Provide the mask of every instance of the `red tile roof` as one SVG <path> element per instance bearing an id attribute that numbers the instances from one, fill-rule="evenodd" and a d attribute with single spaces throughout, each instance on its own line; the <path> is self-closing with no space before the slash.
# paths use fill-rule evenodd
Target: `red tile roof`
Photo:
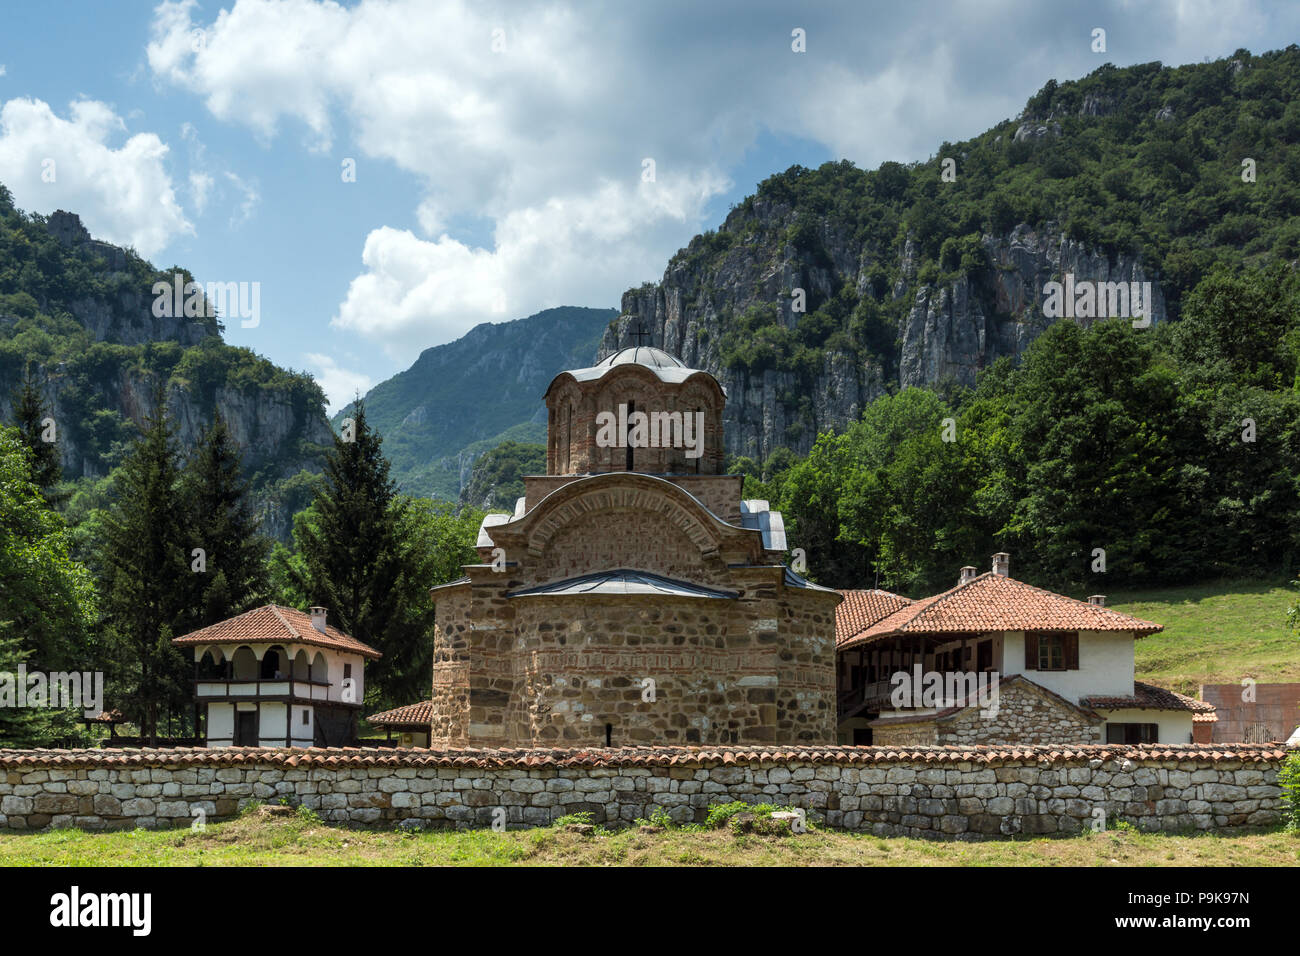
<path id="1" fill-rule="evenodd" d="M 1129 696 L 1092 696 L 1081 699 L 1080 703 L 1091 708 L 1112 710 L 1129 708 L 1161 710 L 1181 710 L 1190 711 L 1197 715 L 1212 714 L 1216 711 L 1215 705 L 1157 686 L 1134 681 L 1134 694 Z"/>
<path id="2" fill-rule="evenodd" d="M 869 627 L 897 611 L 914 603 L 910 599 L 887 591 L 877 589 L 841 590 L 844 599 L 836 608 L 836 647 L 850 640 Z"/>
<path id="3" fill-rule="evenodd" d="M 378 726 L 397 726 L 416 725 L 429 728 L 432 721 L 432 700 L 429 700 L 392 709 L 366 718 L 368 723 Z"/>
<path id="4" fill-rule="evenodd" d="M 500 769 L 662 767 L 778 764 L 794 762 L 834 764 L 917 763 L 1085 762 L 1094 759 L 1111 760 L 1213 762 L 1225 761 L 1264 762 L 1284 760 L 1290 751 L 1280 743 L 1205 744 L 960 746 L 936 746 L 672 747 L 560 749 L 289 748 L 181 748 L 147 749 L 21 750 L 0 749 L 0 769 L 45 767 L 62 768 L 241 766 L 350 768 L 363 767 L 414 767 Z"/>
<path id="5" fill-rule="evenodd" d="M 372 658 L 380 658 L 380 652 L 327 623 L 325 632 L 318 631 L 312 624 L 311 615 L 295 609 L 276 605 L 266 605 L 173 639 L 172 643 L 178 646 L 200 646 L 219 643 L 240 643 L 255 642 L 286 643 L 290 642 L 360 654 Z"/>
<path id="6" fill-rule="evenodd" d="M 1131 631 L 1138 635 L 1159 632 L 1163 626 L 1032 586 L 1007 576 L 987 572 L 940 594 L 912 602 L 841 642 L 837 636 L 837 648 L 868 643 L 887 637 L 912 634 L 980 634 L 1003 631 L 1058 630 Z"/>

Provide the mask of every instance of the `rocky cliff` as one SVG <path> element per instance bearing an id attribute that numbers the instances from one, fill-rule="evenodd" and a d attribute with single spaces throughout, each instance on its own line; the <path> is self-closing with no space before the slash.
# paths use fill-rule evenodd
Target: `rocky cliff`
<path id="1" fill-rule="evenodd" d="M 319 387 L 308 377 L 281 369 L 248 350 L 224 344 L 218 318 L 154 315 L 153 284 L 172 280 L 172 272 L 160 272 L 128 250 L 92 239 L 75 214 L 59 211 L 46 218 L 25 215 L 0 201 L 0 246 L 7 271 L 0 301 L 0 420 L 11 420 L 13 396 L 27 368 L 31 368 L 54 426 L 65 480 L 96 479 L 107 475 L 143 420 L 154 411 L 155 387 L 161 383 L 181 454 L 189 452 L 218 413 L 225 420 L 242 451 L 267 533 L 284 538 L 294 511 L 305 503 L 305 487 L 290 480 L 304 471 L 319 471 L 322 449 L 332 441 Z"/>
<path id="2" fill-rule="evenodd" d="M 619 318 L 603 336 L 597 357 L 635 343 L 631 333 L 644 329 L 656 343 L 692 366 L 712 371 L 727 390 L 726 437 L 728 454 L 764 459 L 781 445 L 806 454 L 820 430 L 839 430 L 858 416 L 865 405 L 893 386 L 974 384 L 977 373 L 1002 356 L 1018 357 L 1035 337 L 1054 320 L 1043 313 L 1044 285 L 1071 272 L 1076 280 L 1152 282 L 1154 323 L 1166 319 L 1164 295 L 1136 255 L 1114 257 L 1064 236 L 1054 222 L 1035 229 L 1023 224 L 1004 235 L 982 235 L 980 242 L 988 264 L 942 283 L 918 280 L 916 244 L 906 240 L 891 263 L 855 246 L 844 230 L 826 222 L 812 249 L 786 242 L 733 242 L 715 266 L 681 252 L 670 263 L 660 283 L 625 292 Z M 811 376 L 796 370 L 735 368 L 724 355 L 726 334 L 740 314 L 754 307 L 771 306 L 784 327 L 795 330 L 808 314 L 794 311 L 792 290 L 803 289 L 810 301 L 826 300 L 847 287 L 857 296 L 903 305 L 894 352 L 880 355 L 853 348 L 824 347 Z M 756 237 L 783 235 L 795 221 L 794 208 L 756 201 L 751 212 L 735 211 L 719 231 Z M 872 278 L 882 274 L 898 277 L 881 295 Z"/>

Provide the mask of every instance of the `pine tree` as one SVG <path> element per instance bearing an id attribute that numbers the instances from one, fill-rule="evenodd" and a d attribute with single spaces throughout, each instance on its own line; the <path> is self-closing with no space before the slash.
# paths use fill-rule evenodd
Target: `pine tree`
<path id="1" fill-rule="evenodd" d="M 139 723 L 142 736 L 156 741 L 160 713 L 190 700 L 183 657 L 169 642 L 192 593 L 189 544 L 191 536 L 184 527 L 185 516 L 178 490 L 180 472 L 162 388 L 155 390 L 154 411 L 146 421 L 144 430 L 114 474 L 116 501 L 102 528 L 98 566 L 102 568 L 102 603 L 109 627 L 109 643 L 115 662 L 113 699 L 118 699 L 125 714 Z"/>
<path id="2" fill-rule="evenodd" d="M 18 428 L 22 442 L 30 451 L 33 457 L 32 475 L 35 482 L 50 500 L 52 488 L 62 479 L 60 457 L 56 441 L 47 439 L 58 434 L 54 423 L 48 415 L 29 362 L 24 369 L 24 375 L 13 397 L 14 421 Z"/>
<path id="3" fill-rule="evenodd" d="M 179 633 L 185 633 L 234 616 L 259 604 L 266 594 L 266 559 L 270 543 L 259 534 L 259 522 L 250 503 L 248 483 L 242 477 L 242 455 L 223 419 L 218 413 L 187 465 L 182 480 L 188 516 L 185 526 L 191 537 L 189 544 L 191 583 L 189 602 L 178 623 Z M 202 556 L 193 554 L 195 549 L 202 549 Z"/>
<path id="4" fill-rule="evenodd" d="M 297 553 L 286 567 L 292 590 L 307 597 L 307 603 L 326 607 L 339 628 L 385 655 L 368 667 L 366 686 L 376 692 L 375 698 L 388 702 L 408 702 L 428 694 L 428 670 L 410 665 L 421 658 L 421 647 L 430 640 L 427 589 L 429 582 L 416 580 L 418 563 L 413 560 L 414 537 L 406 503 L 389 477 L 389 463 L 381 451 L 381 438 L 366 422 L 364 403 L 357 399 L 351 426 L 335 439 L 311 508 L 294 522 L 294 536 Z"/>

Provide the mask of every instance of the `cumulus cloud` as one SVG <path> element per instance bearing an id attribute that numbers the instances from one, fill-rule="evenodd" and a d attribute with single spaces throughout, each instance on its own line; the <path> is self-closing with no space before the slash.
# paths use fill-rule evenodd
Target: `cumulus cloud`
<path id="1" fill-rule="evenodd" d="M 194 231 L 178 201 L 164 161 L 169 149 L 154 133 L 136 133 L 115 148 L 111 143 L 126 132 L 126 123 L 107 105 L 90 99 L 71 102 L 66 119 L 59 116 L 41 99 L 11 99 L 0 106 L 0 180 L 10 188 L 18 207 L 47 214 L 59 208 L 77 212 L 93 236 L 133 247 L 145 257 L 159 252 L 176 236 Z"/>
<path id="2" fill-rule="evenodd" d="M 308 368 L 327 396 L 327 408 L 330 415 L 334 414 L 354 398 L 357 393 L 364 394 L 368 391 L 373 383 L 370 377 L 362 373 L 349 370 L 340 366 L 333 357 L 319 353 L 306 353 L 305 358 Z"/>
<path id="3" fill-rule="evenodd" d="M 371 0 L 350 7 L 312 0 L 238 0 L 205 22 L 193 0 L 167 1 L 156 9 L 146 58 L 157 79 L 194 92 L 216 118 L 246 126 L 266 141 L 289 134 L 317 152 L 344 146 L 359 162 L 359 178 L 387 163 L 416 176 L 424 188 L 411 204 L 421 235 L 387 226 L 373 230 L 362 249 L 363 268 L 340 307 L 335 324 L 379 338 L 390 352 L 436 344 L 485 319 L 517 316 L 555 304 L 613 304 L 623 289 L 660 273 L 668 256 L 702 227 L 710 201 L 730 188 L 729 176 L 762 133 L 807 139 L 867 168 L 886 160 L 925 160 L 945 140 L 964 138 L 1016 113 L 1046 78 L 1079 76 L 1106 62 L 1183 61 L 1260 42 L 1258 4 L 1214 5 L 1205 0 L 1169 0 L 1138 6 L 1115 0 L 1076 10 L 1012 0 L 953 3 L 920 17 L 909 6 L 843 5 L 807 9 L 767 0 L 732 6 L 685 0 L 610 8 L 588 0 L 531 5 Z M 453 224 L 486 219 L 493 225 L 491 247 L 471 247 Z M 1091 29 L 1108 28 L 1109 55 L 1091 51 Z M 654 183 L 641 181 L 644 160 L 654 160 Z M 791 48 L 795 29 L 804 31 L 806 53 Z"/>

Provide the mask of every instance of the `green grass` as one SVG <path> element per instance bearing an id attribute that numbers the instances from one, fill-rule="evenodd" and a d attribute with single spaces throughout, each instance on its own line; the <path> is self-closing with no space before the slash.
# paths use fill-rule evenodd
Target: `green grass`
<path id="1" fill-rule="evenodd" d="M 355 866 L 387 865 L 430 866 L 592 865 L 597 866 L 1146 866 L 1300 866 L 1300 836 L 1280 829 L 1227 836 L 1150 834 L 1120 831 L 1058 839 L 1024 838 L 972 843 L 939 842 L 814 830 L 795 836 L 737 835 L 729 829 L 671 829 L 648 833 L 636 827 L 613 833 L 580 834 L 561 827 L 497 833 L 491 830 L 437 831 L 415 834 L 342 828 L 296 818 L 263 819 L 250 814 L 225 823 L 209 824 L 203 833 L 188 830 L 87 833 L 75 830 L 0 834 L 0 866 L 234 866 L 273 865 Z"/>
<path id="2" fill-rule="evenodd" d="M 1218 584 L 1114 594 L 1107 603 L 1116 610 L 1165 625 L 1165 631 L 1136 641 L 1135 661 L 1138 679 L 1194 695 L 1202 683 L 1236 683 L 1248 676 L 1262 682 L 1300 682 L 1300 635 L 1287 627 L 1287 608 L 1296 601 L 1297 593 L 1289 583 L 1274 581 L 1239 581 Z"/>

